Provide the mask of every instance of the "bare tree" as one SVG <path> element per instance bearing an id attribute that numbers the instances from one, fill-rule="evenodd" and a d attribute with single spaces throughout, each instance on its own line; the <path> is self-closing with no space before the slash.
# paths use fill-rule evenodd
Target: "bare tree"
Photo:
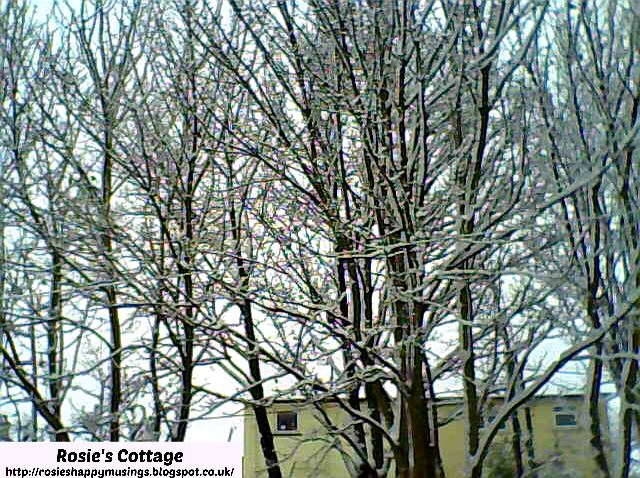
<path id="1" fill-rule="evenodd" d="M 341 379 L 322 393 L 348 393 L 343 405 L 353 418 L 353 445 L 359 461 L 354 468 L 385 473 L 384 445 L 392 448 L 399 476 L 440 475 L 433 375 L 427 356 L 430 336 L 453 319 L 449 310 L 458 303 L 465 403 L 471 476 L 479 476 L 486 449 L 479 450 L 480 406 L 479 375 L 474 342 L 484 336 L 492 317 L 474 327 L 473 301 L 508 268 L 527 270 L 529 258 L 545 246 L 523 253 L 516 244 L 531 240 L 535 230 L 531 222 L 513 220 L 533 207 L 534 193 L 524 187 L 529 180 L 526 127 L 527 106 L 522 95 L 506 96 L 519 86 L 514 76 L 543 17 L 544 9 L 517 4 L 469 9 L 454 5 L 369 4 L 356 7 L 349 4 L 322 5 L 311 2 L 304 10 L 282 2 L 251 8 L 231 0 L 231 8 L 260 56 L 260 69 L 241 52 L 220 48 L 233 42 L 221 24 L 216 39 L 202 44 L 232 73 L 249 94 L 264 124 L 278 135 L 265 140 L 251 128 L 235 128 L 244 152 L 255 156 L 277 175 L 297 207 L 291 222 L 269 216 L 262 224 L 293 244 L 279 245 L 288 268 L 279 273 L 304 287 L 286 287 L 283 294 L 253 292 L 262 308 L 288 315 L 303 325 L 309 315 L 321 320 L 307 334 L 325 334 L 341 343 Z M 331 243 L 336 266 L 314 270 L 284 251 L 307 251 Z M 520 34 L 513 41 L 515 54 L 507 59 L 498 57 L 499 47 L 511 28 Z M 333 278 L 334 289 L 327 293 L 317 288 L 324 273 Z M 492 258 L 500 250 L 509 251 L 498 269 Z M 400 401 L 397 409 L 384 385 L 391 384 Z M 368 413 L 360 409 L 361 387 L 368 401 Z M 519 129 L 511 125 L 514 114 L 522 118 Z M 373 429 L 371 443 L 365 437 L 365 424 Z M 308 303 L 293 299 L 301 290 Z M 492 112 L 500 118 L 493 127 L 489 119 Z M 534 302 L 534 296 L 525 296 L 520 305 Z M 375 379 L 358 378 L 369 371 Z M 429 54 L 422 51 L 422 44 L 430 44 Z M 388 434 L 394 424 L 397 436 Z M 212 30 L 203 28 L 201 38 Z"/>
<path id="2" fill-rule="evenodd" d="M 636 420 L 638 259 L 637 167 L 634 162 L 637 104 L 635 52 L 638 17 L 630 6 L 607 2 L 450 1 L 203 1 L 157 2 L 88 0 L 55 12 L 55 21 L 41 27 L 27 21 L 27 8 L 11 1 L 1 24 L 10 41 L 2 47 L 3 80 L 2 149 L 0 239 L 3 384 L 18 387 L 59 439 L 70 439 L 69 431 L 96 439 L 185 439 L 190 423 L 231 401 L 252 406 L 269 477 L 280 477 L 286 458 L 278 455 L 267 413 L 271 401 L 285 394 L 306 398 L 352 476 L 444 477 L 438 430 L 449 421 L 436 407 L 442 393 L 458 393 L 465 427 L 466 477 L 480 478 L 501 424 L 512 422 L 511 448 L 516 476 L 535 476 L 540 464 L 534 453 L 529 402 L 566 365 L 590 352 L 586 393 L 596 465 L 603 477 L 630 475 L 632 429 Z M 622 399 L 619 470 L 613 468 L 601 419 L 602 385 L 609 373 Z M 566 348 L 549 364 L 530 359 L 564 331 Z M 96 405 L 94 424 L 85 409 L 72 419 L 70 393 L 90 397 Z M 204 381 L 211 370 L 231 378 L 236 391 L 219 392 Z M 350 419 L 335 424 L 322 407 L 325 400 L 334 400 Z M 81 375 L 93 384 L 71 386 Z M 38 284 L 27 273 L 37 267 Z M 19 314 L 38 320 L 20 323 Z"/>
<path id="3" fill-rule="evenodd" d="M 93 235 L 96 241 L 90 244 L 98 259 L 91 264 L 97 274 L 96 278 L 105 297 L 105 306 L 108 312 L 110 337 L 109 343 L 110 369 L 109 439 L 116 442 L 120 437 L 120 416 L 123 411 L 122 369 L 123 351 L 121 318 L 116 284 L 119 280 L 118 269 L 118 256 L 114 244 L 117 227 L 116 215 L 112 213 L 116 189 L 122 180 L 115 175 L 115 161 L 117 154 L 116 139 L 123 121 L 125 91 L 135 64 L 135 42 L 141 6 L 141 2 L 125 3 L 109 7 L 101 1 L 93 2 L 81 2 L 78 10 L 69 10 L 67 24 L 60 25 L 67 29 L 62 39 L 66 48 L 65 55 L 57 66 L 52 66 L 59 81 L 59 104 L 78 125 L 82 135 L 87 137 L 89 149 L 88 157 L 77 156 L 77 144 L 63 152 L 71 166 L 79 176 L 80 186 L 88 196 L 91 206 L 91 216 L 86 227 L 87 237 Z M 76 262 L 76 271 L 88 268 L 86 262 Z"/>
<path id="4" fill-rule="evenodd" d="M 599 331 L 637 289 L 638 212 L 635 200 L 637 183 L 633 160 L 637 130 L 638 90 L 638 68 L 635 47 L 639 18 L 634 8 L 611 3 L 604 14 L 596 2 L 583 2 L 577 7 L 567 2 L 557 16 L 557 28 L 541 38 L 537 54 L 532 57 L 529 70 L 538 90 L 539 110 L 543 127 L 549 173 L 559 193 L 581 172 L 604 171 L 584 188 L 566 196 L 558 206 L 559 221 L 565 227 L 567 242 L 563 249 L 571 257 L 570 265 L 578 274 L 573 283 L 575 300 L 582 305 L 583 314 L 590 328 Z M 631 459 L 631 429 L 638 416 L 631 410 L 637 401 L 635 386 L 637 344 L 633 313 L 621 324 L 612 328 L 606 339 L 596 344 L 592 355 L 587 394 L 593 448 L 598 467 L 604 476 L 629 476 Z M 614 473 L 605 448 L 605 431 L 600 421 L 601 391 L 605 367 L 613 378 L 623 403 L 620 410 L 621 436 L 618 442 L 621 447 L 620 467 Z M 549 78 L 551 66 L 544 60 L 552 55 L 557 58 L 555 80 Z M 544 45 L 553 40 L 554 49 Z"/>
<path id="5" fill-rule="evenodd" d="M 61 408 L 65 387 L 63 383 L 65 345 L 63 336 L 62 313 L 62 290 L 64 278 L 61 242 L 65 219 L 61 206 L 65 199 L 60 193 L 66 165 L 56 162 L 50 162 L 38 154 L 37 148 L 42 144 L 37 127 L 38 117 L 36 98 L 42 92 L 41 86 L 47 71 L 42 67 L 47 52 L 26 3 L 10 1 L 4 7 L 1 26 L 3 40 L 0 53 L 2 65 L 2 111 L 0 127 L 6 140 L 1 144 L 4 167 L 2 186 L 3 210 L 8 211 L 17 208 L 17 214 L 2 213 L 2 294 L 4 299 L 10 270 L 24 270 L 26 282 L 12 281 L 12 295 L 22 287 L 26 288 L 22 300 L 3 299 L 1 317 L 3 334 L 1 348 L 4 363 L 15 377 L 15 382 L 30 398 L 35 408 L 53 430 L 57 441 L 69 441 L 69 436 L 62 421 Z M 47 385 L 47 395 L 42 392 L 38 375 L 37 355 L 40 351 L 35 325 L 26 325 L 21 318 L 22 314 L 46 331 L 46 368 L 43 374 Z M 16 223 L 23 240 L 10 241 L 5 232 Z M 25 362 L 22 349 L 25 337 L 29 337 L 30 362 Z M 30 265 L 41 278 L 37 283 L 28 277 Z M 5 255 L 7 243 L 11 252 L 16 254 L 15 261 Z M 40 294 L 49 294 L 45 305 Z M 33 249 L 19 251 L 20 246 Z M 11 275 L 17 281 L 20 273 Z"/>

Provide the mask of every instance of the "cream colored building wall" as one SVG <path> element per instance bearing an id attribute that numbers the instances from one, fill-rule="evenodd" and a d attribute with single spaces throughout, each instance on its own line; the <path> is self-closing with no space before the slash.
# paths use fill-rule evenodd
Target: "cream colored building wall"
<path id="1" fill-rule="evenodd" d="M 560 471 L 574 471 L 576 475 L 582 478 L 598 478 L 589 441 L 590 437 L 584 414 L 584 405 L 582 397 L 540 397 L 533 401 L 530 405 L 532 419 L 535 456 L 536 462 L 544 464 L 540 474 L 541 477 L 557 477 Z M 464 421 L 461 417 L 440 428 L 439 433 L 441 446 L 440 450 L 447 478 L 463 478 L 465 458 L 464 443 Z M 504 429 L 499 431 L 491 453 L 498 455 L 496 459 L 502 457 L 512 463 L 513 459 L 511 455 L 512 426 L 509 420 Z M 559 427 L 555 425 L 554 406 L 575 406 L 578 414 L 578 424 L 574 427 Z M 459 405 L 439 405 L 438 414 L 441 420 L 460 411 Z M 521 409 L 518 416 L 522 430 L 521 439 L 521 447 L 525 454 L 525 413 Z M 601 412 L 604 425 L 608 422 L 603 408 Z"/>
<path id="2" fill-rule="evenodd" d="M 271 427 L 275 434 L 274 439 L 284 477 L 300 478 L 315 477 L 338 478 L 349 476 L 346 466 L 335 446 L 336 442 L 333 438 L 327 435 L 326 430 L 313 408 L 308 406 L 302 407 L 297 403 L 276 403 L 270 409 L 268 415 Z M 264 460 L 261 451 L 257 427 L 250 408 L 247 408 L 244 423 L 244 445 L 243 478 L 262 478 L 267 476 Z M 276 431 L 276 419 L 277 413 L 283 411 L 298 411 L 298 428 L 303 433 L 284 433 Z M 324 410 L 333 422 L 339 425 L 347 421 L 346 415 L 333 403 L 324 404 Z"/>
<path id="3" fill-rule="evenodd" d="M 585 421 L 580 415 L 584 409 L 582 398 L 578 397 L 547 398 L 543 397 L 533 401 L 531 405 L 536 461 L 546 463 L 540 477 L 556 477 L 561 470 L 572 470 L 581 478 L 597 478 L 596 474 Z M 337 443 L 334 438 L 328 436 L 313 407 L 303 406 L 296 402 L 274 404 L 269 411 L 269 418 L 272 430 L 276 430 L 276 414 L 281 411 L 296 411 L 298 415 L 298 433 L 276 433 L 274 438 L 284 476 L 294 478 L 320 477 L 325 478 L 345 478 L 350 476 L 340 454 L 335 448 Z M 464 445 L 464 422 L 461 418 L 459 403 L 440 403 L 438 409 L 440 421 L 450 416 L 455 418 L 440 429 L 440 449 L 447 478 L 463 478 L 465 458 Z M 243 477 L 248 478 L 262 478 L 267 476 L 261 451 L 256 424 L 251 409 L 247 408 L 244 423 L 244 452 Z M 578 425 L 574 427 L 559 427 L 555 425 L 554 406 L 574 405 L 578 412 Z M 494 458 L 512 461 L 510 453 L 511 427 L 509 422 L 504 430 L 500 430 L 492 453 L 497 454 Z M 324 410 L 336 425 L 349 422 L 344 412 L 334 403 L 325 403 Z M 525 425 L 524 412 L 519 411 L 520 422 L 523 429 Z M 524 451 L 524 433 L 522 434 L 522 446 Z M 498 450 L 503 447 L 502 456 Z"/>

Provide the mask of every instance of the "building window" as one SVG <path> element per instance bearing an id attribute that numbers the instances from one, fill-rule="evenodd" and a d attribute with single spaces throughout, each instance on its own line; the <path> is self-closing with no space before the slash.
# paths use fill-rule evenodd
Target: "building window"
<path id="1" fill-rule="evenodd" d="M 558 406 L 553 408 L 555 427 L 573 427 L 577 426 L 577 417 L 576 410 L 574 406 Z"/>
<path id="2" fill-rule="evenodd" d="M 293 432 L 298 431 L 298 424 L 297 413 L 288 411 L 289 412 L 277 412 L 277 432 Z"/>

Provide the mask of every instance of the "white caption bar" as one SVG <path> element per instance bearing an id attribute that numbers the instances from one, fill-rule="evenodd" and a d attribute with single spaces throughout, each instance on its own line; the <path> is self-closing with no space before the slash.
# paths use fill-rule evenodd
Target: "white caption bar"
<path id="1" fill-rule="evenodd" d="M 78 477 L 104 478 L 113 476 L 148 477 L 166 477 L 173 478 L 186 476 L 201 477 L 207 476 L 240 478 L 242 474 L 242 445 L 231 443 L 181 443 L 159 442 L 75 442 L 69 443 L 47 442 L 45 443 L 0 443 L 0 478 Z"/>

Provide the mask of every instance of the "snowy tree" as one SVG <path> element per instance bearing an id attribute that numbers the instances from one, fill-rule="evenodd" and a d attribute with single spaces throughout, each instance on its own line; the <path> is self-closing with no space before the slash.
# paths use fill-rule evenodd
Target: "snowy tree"
<path id="1" fill-rule="evenodd" d="M 295 396 L 314 408 L 352 476 L 444 477 L 438 430 L 457 415 L 465 422 L 466 477 L 480 478 L 498 451 L 511 453 L 514 476 L 534 476 L 537 468 L 529 403 L 568 363 L 589 359 L 585 382 L 595 463 L 604 477 L 630 475 L 632 429 L 637 428 L 638 178 L 636 163 L 638 12 L 625 2 L 586 0 L 580 2 L 371 0 L 364 2 L 193 0 L 159 2 L 82 0 L 78 6 L 55 7 L 51 18 L 38 25 L 23 2 L 7 1 L 2 21 L 0 220 L 0 379 L 18 418 L 30 403 L 32 438 L 150 439 L 185 440 L 191 422 L 211 415 L 224 403 L 246 404 L 254 411 L 269 477 L 283 476 L 266 412 L 274 399 Z M 610 376 L 621 399 L 619 460 L 611 459 L 600 414 L 603 384 Z M 442 416 L 437 398 L 453 394 L 462 398 L 455 416 Z M 325 400 L 335 401 L 350 421 L 335 424 L 323 410 Z M 234 391 L 222 391 L 206 382 L 213 372 L 230 380 Z M 508 420 L 512 425 L 508 442 L 496 442 L 497 431 Z M 551 360 L 535 358 L 551 350 Z"/>

